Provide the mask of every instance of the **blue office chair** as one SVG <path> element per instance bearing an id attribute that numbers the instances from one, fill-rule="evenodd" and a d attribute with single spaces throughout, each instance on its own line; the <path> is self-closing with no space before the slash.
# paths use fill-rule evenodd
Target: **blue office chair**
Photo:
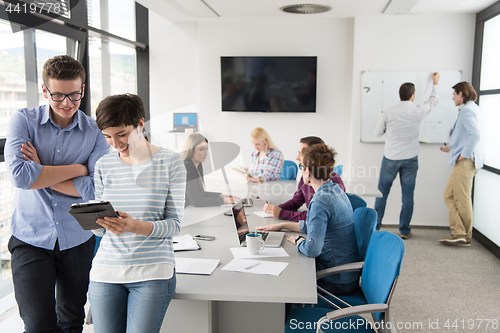
<path id="1" fill-rule="evenodd" d="M 361 207 L 363 208 L 358 208 L 354 211 L 355 229 L 357 243 L 359 256 L 359 261 L 364 261 L 365 259 L 367 249 L 372 235 L 376 228 L 377 220 L 377 212 L 373 208 Z"/>
<path id="2" fill-rule="evenodd" d="M 297 176 L 298 172 L 298 167 L 295 163 L 295 162 L 289 160 L 285 160 L 282 168 L 280 180 L 295 180 Z"/>
<path id="3" fill-rule="evenodd" d="M 367 249 L 372 235 L 375 230 L 377 222 L 377 212 L 372 208 L 361 207 L 355 210 L 354 213 L 354 224 L 358 250 L 359 256 L 359 262 L 363 262 L 365 259 Z M 322 288 L 318 287 L 321 292 L 317 305 L 315 307 L 336 309 L 339 307 L 345 307 L 349 305 L 359 305 L 366 304 L 361 289 L 359 289 L 352 294 L 339 297 L 333 295 Z M 340 270 L 344 270 L 344 266 L 352 265 L 350 264 L 330 268 L 330 274 L 336 274 L 332 271 Z M 316 274 L 324 276 L 324 271 L 318 271 Z M 331 302 L 335 304 L 334 306 Z"/>
<path id="4" fill-rule="evenodd" d="M 102 239 L 102 237 L 96 236 L 95 239 L 96 237 L 96 242 L 94 250 L 94 258 L 100 245 L 100 243 Z"/>
<path id="5" fill-rule="evenodd" d="M 378 231 L 373 233 L 368 248 L 364 264 L 359 265 L 358 269 L 362 268 L 361 283 L 362 294 L 367 304 L 334 310 L 316 307 L 305 307 L 291 310 L 287 318 L 285 332 L 330 332 L 340 329 L 344 332 L 376 332 L 373 327 L 379 328 L 379 333 L 395 332 L 395 326 L 387 323 L 394 324 L 390 310 L 390 303 L 398 279 L 405 250 L 405 245 L 399 236 L 385 231 Z M 371 313 L 376 326 L 373 326 L 358 314 Z M 301 325 L 298 323 L 316 323 L 316 325 Z M 314 326 L 322 329 L 317 331 Z M 354 270 L 352 265 L 348 270 Z"/>
<path id="6" fill-rule="evenodd" d="M 340 176 L 342 174 L 343 170 L 343 165 L 336 165 L 338 166 L 334 166 L 334 172 Z"/>
<path id="7" fill-rule="evenodd" d="M 352 206 L 354 212 L 357 208 L 366 207 L 367 207 L 367 204 L 365 200 L 358 196 L 354 194 L 350 193 L 346 193 Z"/>

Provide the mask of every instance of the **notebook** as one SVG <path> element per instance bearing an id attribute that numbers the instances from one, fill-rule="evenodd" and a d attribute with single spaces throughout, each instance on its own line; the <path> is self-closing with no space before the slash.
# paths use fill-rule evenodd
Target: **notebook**
<path id="1" fill-rule="evenodd" d="M 238 202 L 233 205 L 231 209 L 239 240 L 241 246 L 246 246 L 246 236 L 249 232 L 247 217 L 245 213 L 244 208 L 243 200 L 239 200 Z M 280 247 L 285 234 L 284 232 L 273 232 L 257 231 L 257 233 L 261 234 L 265 243 L 265 247 Z"/>

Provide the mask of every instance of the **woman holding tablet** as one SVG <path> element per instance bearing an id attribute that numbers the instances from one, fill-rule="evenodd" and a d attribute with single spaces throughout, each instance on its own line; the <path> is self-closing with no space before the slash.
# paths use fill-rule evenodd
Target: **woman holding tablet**
<path id="1" fill-rule="evenodd" d="M 278 149 L 277 147 L 271 139 L 267 131 L 259 127 L 252 130 L 250 137 L 255 149 L 252 154 L 252 161 L 249 168 L 246 170 L 247 172 L 246 176 L 248 181 L 257 182 L 261 181 L 280 180 L 281 170 L 284 162 L 282 153 Z"/>
<path id="2" fill-rule="evenodd" d="M 172 237 L 179 233 L 184 211 L 185 185 L 186 172 L 180 154 L 150 144 L 143 135 L 145 111 L 142 100 L 138 95 L 125 94 L 110 96 L 101 101 L 96 110 L 96 122 L 109 144 L 118 150 L 104 156 L 97 162 L 95 172 L 95 199 L 110 201 L 120 217 L 106 217 L 96 221 L 103 229 L 94 231 L 96 235 L 103 237 L 99 248 L 93 261 L 90 277 L 89 295 L 95 333 L 158 333 L 168 306 L 175 292 L 176 280 Z"/>
<path id="3" fill-rule="evenodd" d="M 290 236 L 287 240 L 296 245 L 297 250 L 307 256 L 316 258 L 316 269 L 321 270 L 357 261 L 359 259 L 355 234 L 353 213 L 350 202 L 347 196 L 338 184 L 332 182 L 330 178 L 333 171 L 336 152 L 324 144 L 315 144 L 303 150 L 303 162 L 300 166 L 303 171 L 303 177 L 304 183 L 308 184 L 314 188 L 315 194 L 310 202 L 306 221 L 294 222 L 287 222 L 257 228 L 262 230 L 273 231 L 286 229 L 307 234 L 307 238 Z M 318 285 L 334 294 L 340 295 L 353 293 L 358 285 L 359 272 L 347 272 L 328 276 L 318 280 Z"/>
<path id="4" fill-rule="evenodd" d="M 187 206 L 191 204 L 196 207 L 203 207 L 220 205 L 225 204 L 232 204 L 239 200 L 239 198 L 216 192 L 211 192 L 205 191 L 204 175 L 202 163 L 205 162 L 208 152 L 208 140 L 202 135 L 198 133 L 190 134 L 183 147 L 182 156 L 187 173 L 186 192 L 186 200 L 185 205 Z"/>

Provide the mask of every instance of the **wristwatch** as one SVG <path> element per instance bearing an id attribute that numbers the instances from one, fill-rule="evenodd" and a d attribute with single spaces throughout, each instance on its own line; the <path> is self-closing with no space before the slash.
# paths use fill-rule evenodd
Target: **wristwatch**
<path id="1" fill-rule="evenodd" d="M 295 239 L 295 244 L 297 244 L 300 239 L 305 239 L 305 237 L 301 235 L 298 235 Z"/>

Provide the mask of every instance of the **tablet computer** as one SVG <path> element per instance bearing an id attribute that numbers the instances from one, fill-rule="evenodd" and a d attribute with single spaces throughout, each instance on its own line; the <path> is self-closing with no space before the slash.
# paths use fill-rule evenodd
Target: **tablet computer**
<path id="1" fill-rule="evenodd" d="M 81 226 L 85 230 L 100 229 L 103 227 L 96 223 L 97 218 L 112 217 L 119 217 L 115 210 L 112 206 L 110 202 L 106 201 L 100 201 L 102 202 L 97 202 L 77 203 L 73 204 L 68 211 L 77 221 Z"/>

